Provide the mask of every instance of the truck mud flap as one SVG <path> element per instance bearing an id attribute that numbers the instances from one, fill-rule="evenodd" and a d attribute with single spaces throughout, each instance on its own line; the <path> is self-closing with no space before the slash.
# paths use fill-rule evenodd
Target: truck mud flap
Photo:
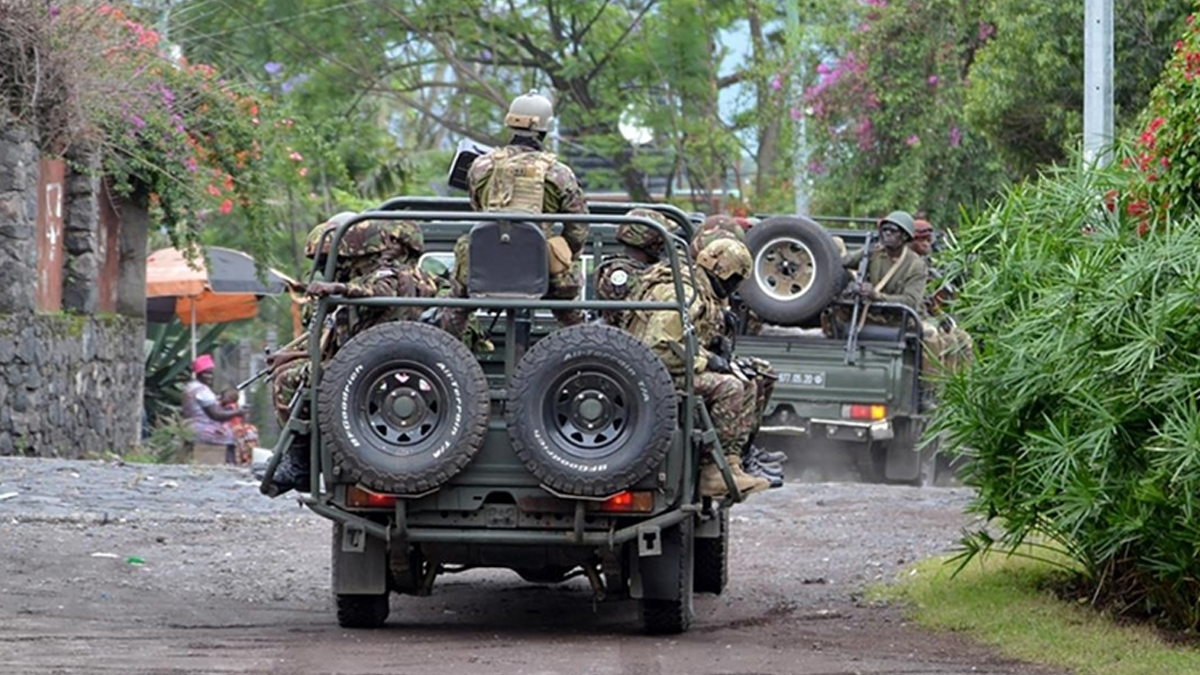
<path id="1" fill-rule="evenodd" d="M 370 535 L 361 527 L 336 523 L 333 526 L 332 557 L 332 584 L 334 593 L 340 595 L 373 595 L 387 592 L 387 543 L 383 540 Z"/>

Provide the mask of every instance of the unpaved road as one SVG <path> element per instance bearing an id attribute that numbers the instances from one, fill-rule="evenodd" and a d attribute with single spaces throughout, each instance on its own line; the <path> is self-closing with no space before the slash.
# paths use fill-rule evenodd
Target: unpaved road
<path id="1" fill-rule="evenodd" d="M 230 468 L 200 468 L 0 458 L 0 673 L 156 674 L 160 673 L 515 674 L 761 674 L 1044 674 L 1052 671 L 1003 659 L 954 635 L 928 633 L 905 623 L 901 609 L 862 604 L 857 594 L 865 583 L 893 577 L 908 561 L 950 549 L 965 521 L 960 512 L 970 493 L 962 488 L 911 488 L 847 484 L 791 485 L 755 497 L 734 510 L 731 582 L 725 595 L 697 597 L 697 618 L 691 633 L 667 638 L 642 636 L 636 632 L 636 609 L 630 601 L 593 604 L 580 578 L 559 586 L 532 586 L 506 571 L 474 571 L 439 579 L 431 598 L 393 597 L 392 617 L 382 631 L 346 631 L 336 625 L 329 596 L 329 523 L 285 499 L 267 501 L 243 472 Z"/>

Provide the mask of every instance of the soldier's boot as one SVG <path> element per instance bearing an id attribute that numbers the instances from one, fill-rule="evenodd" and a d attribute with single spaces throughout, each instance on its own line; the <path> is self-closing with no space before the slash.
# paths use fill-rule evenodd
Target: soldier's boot
<path id="1" fill-rule="evenodd" d="M 754 459 L 763 464 L 780 464 L 787 461 L 788 457 L 783 451 L 768 451 L 750 441 L 747 445 L 744 456 L 750 459 Z"/>
<path id="2" fill-rule="evenodd" d="M 285 452 L 273 476 L 273 481 L 279 490 L 279 494 L 283 494 L 291 490 L 304 493 L 309 493 L 311 483 L 310 448 L 307 436 L 297 436 Z"/>
<path id="3" fill-rule="evenodd" d="M 778 465 L 761 463 L 754 458 L 747 458 L 744 462 L 744 471 L 749 475 L 761 478 L 769 482 L 769 488 L 778 488 L 784 485 L 783 469 Z"/>
<path id="4" fill-rule="evenodd" d="M 740 458 L 736 455 L 727 455 L 726 459 L 730 466 L 731 474 L 739 491 L 743 496 L 768 489 L 771 483 L 765 479 L 749 475 L 743 471 Z M 702 467 L 699 487 L 700 495 L 708 497 L 718 497 L 727 495 L 729 491 L 719 467 L 714 463 L 707 463 Z"/>

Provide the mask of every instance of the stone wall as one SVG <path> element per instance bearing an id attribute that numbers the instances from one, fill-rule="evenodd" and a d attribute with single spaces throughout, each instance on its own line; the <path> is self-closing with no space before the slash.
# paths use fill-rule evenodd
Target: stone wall
<path id="1" fill-rule="evenodd" d="M 130 336 L 143 334 L 143 324 L 136 319 L 114 316 L 96 317 L 63 313 L 32 316 L 0 315 L 0 456 L 7 455 L 76 458 L 108 452 L 124 453 L 137 444 L 142 404 L 143 348 L 141 339 L 131 340 Z"/>
<path id="2" fill-rule="evenodd" d="M 0 130 L 0 454 L 76 458 L 112 451 L 122 454 L 135 447 L 140 433 L 144 359 L 144 268 L 146 225 L 144 214 L 122 237 L 121 256 L 130 259 L 127 296 L 115 305 L 119 313 L 97 313 L 96 289 L 100 286 L 98 256 L 98 180 L 67 173 L 63 311 L 38 312 L 38 151 L 33 133 L 19 129 Z M 95 159 L 78 158 L 84 166 Z"/>

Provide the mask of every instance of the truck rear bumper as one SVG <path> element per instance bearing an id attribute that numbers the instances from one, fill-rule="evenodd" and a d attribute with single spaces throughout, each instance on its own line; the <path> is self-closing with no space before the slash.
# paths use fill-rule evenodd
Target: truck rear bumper
<path id="1" fill-rule="evenodd" d="M 799 419 L 789 424 L 765 425 L 759 429 L 759 433 L 856 442 L 891 440 L 895 435 L 890 420 L 865 421 L 814 418 L 809 420 Z"/>

